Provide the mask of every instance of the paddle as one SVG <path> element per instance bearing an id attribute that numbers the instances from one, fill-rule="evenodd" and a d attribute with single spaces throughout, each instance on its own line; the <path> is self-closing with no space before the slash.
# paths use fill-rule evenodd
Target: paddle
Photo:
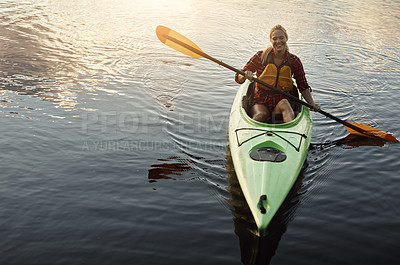
<path id="1" fill-rule="evenodd" d="M 204 52 L 194 43 L 184 36 L 173 30 L 161 25 L 156 28 L 157 36 L 161 42 L 174 49 L 193 58 L 206 58 L 220 65 L 244 76 L 245 73 L 225 63 L 210 56 Z M 320 109 L 318 112 L 344 125 L 347 131 L 351 134 L 355 134 L 377 138 L 387 141 L 399 142 L 396 138 L 388 133 L 379 130 L 368 125 L 347 122 Z M 253 81 L 257 82 L 277 92 L 282 94 L 291 99 L 311 109 L 313 108 L 313 106 L 288 93 L 282 91 L 254 77 Z"/>

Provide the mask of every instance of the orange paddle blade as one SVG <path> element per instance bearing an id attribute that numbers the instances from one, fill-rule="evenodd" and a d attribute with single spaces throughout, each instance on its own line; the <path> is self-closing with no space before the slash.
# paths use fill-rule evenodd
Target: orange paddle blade
<path id="1" fill-rule="evenodd" d="M 386 141 L 391 141 L 398 142 L 398 141 L 395 137 L 388 133 L 367 125 L 356 123 L 349 122 L 347 123 L 361 130 L 359 131 L 349 127 L 345 125 L 346 130 L 351 134 L 374 137 L 377 137 L 382 139 Z M 363 131 L 366 133 L 359 132 Z"/>
<path id="2" fill-rule="evenodd" d="M 205 54 L 197 45 L 190 40 L 184 36 L 173 30 L 167 27 L 163 26 L 159 25 L 161 26 L 157 26 L 156 31 L 157 36 L 161 42 L 172 48 L 189 56 L 195 58 L 201 58 L 205 57 L 201 54 Z"/>

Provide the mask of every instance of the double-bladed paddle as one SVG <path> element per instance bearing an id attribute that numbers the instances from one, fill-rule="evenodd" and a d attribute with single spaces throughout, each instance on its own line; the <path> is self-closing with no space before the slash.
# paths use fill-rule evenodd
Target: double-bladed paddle
<path id="1" fill-rule="evenodd" d="M 225 63 L 210 56 L 204 52 L 194 43 L 186 37 L 171 29 L 161 25 L 156 28 L 157 36 L 161 42 L 174 49 L 193 58 L 206 58 L 220 65 L 244 76 L 245 73 Z M 376 138 L 382 139 L 386 141 L 390 141 L 399 142 L 396 138 L 390 134 L 382 131 L 373 127 L 357 123 L 347 122 L 322 110 L 318 110 L 318 112 L 329 118 L 330 118 L 344 125 L 347 131 L 351 134 L 361 135 Z M 311 109 L 313 108 L 313 106 L 288 93 L 282 91 L 254 77 L 253 81 L 257 82 L 277 92 L 282 94 L 291 99 Z"/>

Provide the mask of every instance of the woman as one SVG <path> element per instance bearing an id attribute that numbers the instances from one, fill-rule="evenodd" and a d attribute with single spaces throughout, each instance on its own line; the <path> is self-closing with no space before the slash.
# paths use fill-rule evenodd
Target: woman
<path id="1" fill-rule="evenodd" d="M 280 25 L 275 25 L 270 32 L 270 41 L 272 46 L 263 51 L 258 51 L 247 63 L 242 70 L 245 74 L 245 76 L 236 73 L 235 80 L 241 85 L 247 77 L 251 82 L 255 73 L 259 79 L 286 92 L 290 92 L 293 86 L 292 75 L 295 79 L 299 90 L 307 102 L 313 106 L 313 111 L 319 111 L 320 107 L 315 103 L 311 94 L 311 89 L 307 82 L 301 61 L 298 57 L 290 53 L 287 45 L 288 37 L 286 30 Z M 250 109 L 250 115 L 255 120 L 261 122 L 266 122 L 271 116 L 271 114 L 281 114 L 285 123 L 294 120 L 294 112 L 290 103 L 290 99 L 282 94 L 269 89 L 263 85 L 256 84 L 252 101 L 255 103 Z"/>

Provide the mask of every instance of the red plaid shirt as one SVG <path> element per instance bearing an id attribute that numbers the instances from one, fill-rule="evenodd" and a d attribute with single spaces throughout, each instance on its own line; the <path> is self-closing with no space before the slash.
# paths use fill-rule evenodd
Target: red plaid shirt
<path id="1" fill-rule="evenodd" d="M 270 91 L 256 87 L 254 93 L 253 102 L 263 104 L 268 103 L 270 111 L 272 111 L 276 105 L 281 99 L 286 98 L 285 96 L 279 93 L 272 91 Z M 307 82 L 304 71 L 303 66 L 300 60 L 297 56 L 290 53 L 291 63 L 291 68 L 292 74 L 296 80 L 297 86 L 301 92 L 307 89 L 311 89 Z M 261 56 L 264 51 L 258 51 L 246 64 L 242 70 L 243 71 L 250 71 L 255 72 L 257 77 L 261 75 L 266 65 L 262 64 Z M 282 63 L 283 64 L 287 63 L 288 58 L 287 53 Z M 238 74 L 236 74 L 235 77 L 236 82 L 238 82 Z"/>

